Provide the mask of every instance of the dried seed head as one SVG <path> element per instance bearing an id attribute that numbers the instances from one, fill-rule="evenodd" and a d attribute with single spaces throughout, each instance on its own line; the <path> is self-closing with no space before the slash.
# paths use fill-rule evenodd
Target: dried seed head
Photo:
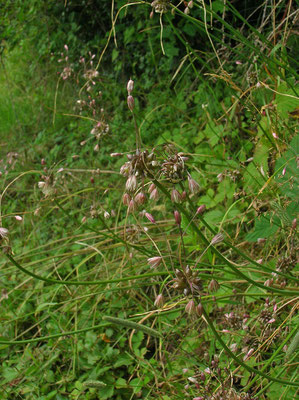
<path id="1" fill-rule="evenodd" d="M 162 260 L 162 258 L 157 256 L 158 257 L 153 257 L 148 259 L 147 261 L 151 268 L 157 268 L 160 264 Z"/>
<path id="2" fill-rule="evenodd" d="M 132 112 L 133 112 L 135 103 L 134 100 L 133 96 L 129 95 L 127 98 L 127 102 L 129 110 Z"/>
<path id="3" fill-rule="evenodd" d="M 134 81 L 130 79 L 127 84 L 127 87 L 128 95 L 131 95 L 132 90 L 133 92 L 134 86 Z"/>
<path id="4" fill-rule="evenodd" d="M 174 216 L 176 224 L 180 226 L 181 224 L 181 217 L 180 213 L 176 210 L 174 212 Z"/>

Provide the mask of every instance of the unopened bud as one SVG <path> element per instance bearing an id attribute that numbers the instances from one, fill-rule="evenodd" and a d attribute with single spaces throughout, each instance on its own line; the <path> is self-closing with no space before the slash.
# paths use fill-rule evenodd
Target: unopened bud
<path id="1" fill-rule="evenodd" d="M 145 203 L 146 201 L 146 197 L 144 193 L 143 192 L 139 192 L 135 197 L 134 200 L 137 205 L 141 205 Z"/>
<path id="2" fill-rule="evenodd" d="M 110 157 L 117 157 L 122 155 L 122 153 L 112 153 L 111 152 Z"/>
<path id="3" fill-rule="evenodd" d="M 251 348 L 244 357 L 243 360 L 244 361 L 248 360 L 251 356 L 253 354 L 254 350 L 255 349 Z"/>
<path id="4" fill-rule="evenodd" d="M 8 238 L 8 236 L 9 232 L 6 228 L 0 227 L 0 239 L 4 239 Z"/>
<path id="5" fill-rule="evenodd" d="M 150 199 L 156 201 L 159 199 L 159 193 L 156 187 L 155 187 L 150 194 Z"/>
<path id="6" fill-rule="evenodd" d="M 257 241 L 258 244 L 261 244 L 267 241 L 266 240 L 265 238 L 258 238 Z"/>
<path id="7" fill-rule="evenodd" d="M 211 245 L 214 245 L 223 241 L 224 239 L 224 238 L 223 234 L 219 233 L 216 236 L 215 235 L 211 241 Z"/>
<path id="8" fill-rule="evenodd" d="M 127 98 L 127 102 L 129 110 L 132 112 L 133 112 L 134 108 L 134 100 L 133 96 L 129 95 Z"/>
<path id="9" fill-rule="evenodd" d="M 136 205 L 133 199 L 132 198 L 129 202 L 128 207 L 128 212 L 130 213 L 134 211 L 135 211 L 136 207 Z"/>
<path id="10" fill-rule="evenodd" d="M 104 217 L 105 219 L 109 219 L 110 217 L 110 216 L 109 212 L 105 211 L 104 213 Z"/>
<path id="11" fill-rule="evenodd" d="M 158 256 L 157 257 L 153 257 L 148 259 L 147 261 L 151 268 L 157 268 L 160 264 L 162 260 L 162 258 Z"/>
<path id="12" fill-rule="evenodd" d="M 151 193 L 156 187 L 157 186 L 153 183 L 149 186 L 148 193 Z"/>
<path id="13" fill-rule="evenodd" d="M 171 192 L 171 201 L 174 203 L 179 203 L 181 200 L 181 196 L 179 192 L 175 189 L 174 188 Z"/>
<path id="14" fill-rule="evenodd" d="M 132 90 L 133 92 L 134 86 L 134 81 L 130 79 L 127 84 L 127 90 L 129 95 L 131 95 Z"/>
<path id="15" fill-rule="evenodd" d="M 131 175 L 131 177 L 130 175 L 126 182 L 126 190 L 129 192 L 134 192 L 136 190 L 137 186 L 137 179 L 135 175 Z"/>
<path id="16" fill-rule="evenodd" d="M 190 315 L 194 313 L 195 311 L 195 305 L 194 300 L 190 300 L 187 304 L 185 308 L 186 313 Z"/>
<path id="17" fill-rule="evenodd" d="M 206 209 L 206 206 L 204 205 L 202 205 L 198 207 L 196 213 L 197 214 L 203 214 Z"/>
<path id="18" fill-rule="evenodd" d="M 292 221 L 292 229 L 295 230 L 297 226 L 297 220 L 295 217 Z"/>
<path id="19" fill-rule="evenodd" d="M 20 221 L 24 220 L 23 219 L 21 216 L 17 215 L 15 217 L 16 220 Z"/>
<path id="20" fill-rule="evenodd" d="M 199 189 L 199 185 L 195 180 L 190 177 L 188 177 L 188 181 L 189 189 L 191 194 L 195 194 L 198 193 Z"/>
<path id="21" fill-rule="evenodd" d="M 176 224 L 180 226 L 181 222 L 181 217 L 180 213 L 176 210 L 174 212 L 174 216 Z"/>
<path id="22" fill-rule="evenodd" d="M 198 316 L 202 316 L 203 314 L 203 307 L 201 303 L 199 303 L 196 308 L 196 312 Z"/>
<path id="23" fill-rule="evenodd" d="M 155 224 L 156 222 L 154 218 L 151 214 L 146 212 L 145 215 L 145 216 L 150 222 Z"/>
<path id="24" fill-rule="evenodd" d="M 130 195 L 127 193 L 126 192 L 123 196 L 123 204 L 125 205 L 129 205 L 129 203 L 131 199 Z"/>
<path id="25" fill-rule="evenodd" d="M 159 294 L 156 298 L 154 304 L 156 306 L 160 308 L 163 307 L 164 303 L 165 303 L 164 298 L 162 294 Z"/>
<path id="26" fill-rule="evenodd" d="M 209 284 L 208 286 L 208 290 L 211 292 L 215 292 L 218 291 L 218 290 L 220 287 L 219 283 L 214 279 L 212 279 Z"/>

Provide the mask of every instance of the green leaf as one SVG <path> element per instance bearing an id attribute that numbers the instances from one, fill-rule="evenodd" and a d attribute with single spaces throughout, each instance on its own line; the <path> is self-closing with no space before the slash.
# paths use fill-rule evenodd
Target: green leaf
<path id="1" fill-rule="evenodd" d="M 256 242 L 258 238 L 268 238 L 276 233 L 280 226 L 279 225 L 279 220 L 275 218 L 275 223 L 271 222 L 270 219 L 271 215 L 267 213 L 267 217 L 263 216 L 258 219 L 255 223 L 255 226 L 254 231 L 249 233 L 245 238 L 248 242 Z"/>

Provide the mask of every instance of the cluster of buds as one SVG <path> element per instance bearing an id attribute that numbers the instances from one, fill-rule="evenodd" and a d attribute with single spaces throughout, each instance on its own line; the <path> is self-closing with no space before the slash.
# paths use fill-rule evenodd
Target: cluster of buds
<path id="1" fill-rule="evenodd" d="M 98 140 L 102 138 L 104 136 L 108 134 L 110 129 L 108 124 L 103 120 L 98 122 L 97 123 L 93 128 L 90 133 L 95 136 Z"/>
<path id="2" fill-rule="evenodd" d="M 56 194 L 56 188 L 54 187 L 56 182 L 53 181 L 53 177 L 51 176 L 42 176 L 42 180 L 38 182 L 38 187 L 42 192 L 45 197 L 50 197 Z"/>
<path id="3" fill-rule="evenodd" d="M 261 335 L 263 338 L 263 340 L 271 336 L 273 332 L 276 328 L 274 322 L 276 321 L 277 317 L 277 307 L 278 309 L 276 302 L 274 301 L 270 303 L 269 298 L 267 298 L 265 302 L 264 307 L 261 311 L 258 318 L 261 328 Z"/>
<path id="4" fill-rule="evenodd" d="M 155 12 L 158 13 L 162 14 L 167 12 L 169 10 L 170 6 L 170 0 L 154 0 L 151 4 L 152 7 Z"/>
<path id="5" fill-rule="evenodd" d="M 72 67 L 69 64 L 68 47 L 66 44 L 64 45 L 65 53 L 63 52 L 59 55 L 61 55 L 61 57 L 58 61 L 59 63 L 64 62 L 66 63 L 66 66 L 62 69 L 64 70 L 60 73 L 60 77 L 64 80 L 68 79 L 71 75 L 73 71 Z"/>
<path id="6" fill-rule="evenodd" d="M 191 293 L 197 292 L 197 293 L 201 291 L 202 289 L 202 283 L 200 278 L 198 278 L 197 272 L 192 270 L 188 265 L 185 269 L 181 270 L 176 269 L 175 274 L 176 272 L 176 276 L 173 280 L 173 288 L 178 290 L 183 291 L 184 295 L 187 295 Z"/>
<path id="7" fill-rule="evenodd" d="M 224 318 L 223 325 L 225 329 L 223 330 L 226 331 L 229 329 L 234 330 L 238 330 L 242 329 L 243 330 L 247 330 L 248 328 L 247 323 L 250 316 L 246 313 L 241 313 L 232 311 L 224 314 Z"/>
<path id="8" fill-rule="evenodd" d="M 93 54 L 89 51 L 89 59 L 87 62 L 84 57 L 80 56 L 79 62 L 83 67 L 84 69 L 83 76 L 87 82 L 86 90 L 89 92 L 89 91 L 93 88 L 91 87 L 96 85 L 96 81 L 94 80 L 99 77 L 99 73 L 94 66 L 94 59 L 97 55 Z"/>
<path id="9" fill-rule="evenodd" d="M 200 371 L 192 376 L 188 376 L 188 384 L 184 386 L 187 393 L 187 395 L 192 383 L 192 391 L 196 390 L 198 392 L 198 396 L 191 399 L 193 400 L 253 400 L 253 398 L 247 394 L 243 393 L 238 393 L 232 386 L 232 382 L 226 378 L 230 373 L 229 368 L 220 366 L 219 361 L 219 356 L 216 354 L 210 359 L 209 353 L 205 352 L 204 357 L 209 366 L 204 371 Z M 188 369 L 186 369 L 182 372 L 188 373 Z"/>
<path id="10" fill-rule="evenodd" d="M 154 152 L 150 153 L 146 150 L 145 151 L 127 155 L 128 161 L 120 167 L 120 172 L 123 176 L 127 177 L 126 186 L 126 192 L 123 197 L 123 203 L 128 206 L 130 212 L 134 211 L 138 206 L 142 205 L 146 202 L 147 198 L 144 192 L 143 186 L 144 184 L 144 179 L 149 175 L 155 175 L 156 164 Z M 158 193 L 157 189 L 153 183 L 149 187 L 149 191 L 150 199 L 158 200 Z M 138 179 L 141 179 L 142 187 L 136 194 L 138 187 Z"/>
<path id="11" fill-rule="evenodd" d="M 162 163 L 161 170 L 161 174 L 168 180 L 173 183 L 178 183 L 184 180 L 186 176 L 185 171 L 185 165 L 184 161 L 188 158 L 184 157 L 181 153 L 177 153 L 173 155 L 172 154 Z"/>

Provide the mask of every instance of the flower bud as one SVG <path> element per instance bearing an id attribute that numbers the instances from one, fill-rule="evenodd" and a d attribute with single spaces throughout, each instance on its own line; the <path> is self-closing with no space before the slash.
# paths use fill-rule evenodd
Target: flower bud
<path id="1" fill-rule="evenodd" d="M 174 216 L 176 224 L 180 226 L 181 224 L 181 217 L 180 213 L 176 210 L 174 212 Z"/>
<path id="2" fill-rule="evenodd" d="M 156 222 L 154 218 L 151 214 L 146 212 L 144 215 L 145 215 L 145 216 L 150 222 L 155 224 Z"/>
<path id="3" fill-rule="evenodd" d="M 129 110 L 132 112 L 133 112 L 134 108 L 134 100 L 133 96 L 129 95 L 127 98 L 127 102 Z"/>
<path id="4" fill-rule="evenodd" d="M 155 187 L 150 194 L 150 199 L 156 201 L 159 199 L 159 194 L 157 188 Z"/>
<path id="5" fill-rule="evenodd" d="M 109 212 L 105 211 L 104 213 L 104 217 L 105 219 L 109 219 L 110 217 L 110 216 Z"/>
<path id="6" fill-rule="evenodd" d="M 160 308 L 164 306 L 163 305 L 165 304 L 164 298 L 162 294 L 159 294 L 156 298 L 154 304 L 156 306 Z"/>
<path id="7" fill-rule="evenodd" d="M 146 197 L 144 193 L 143 192 L 139 192 L 135 197 L 134 200 L 137 205 L 141 205 L 145 203 L 146 201 Z"/>
<path id="8" fill-rule="evenodd" d="M 120 153 L 112 153 L 111 152 L 110 157 L 116 157 L 121 156 L 124 154 Z"/>
<path id="9" fill-rule="evenodd" d="M 132 90 L 133 92 L 134 86 L 134 81 L 130 79 L 127 84 L 127 90 L 129 95 L 131 95 Z"/>
<path id="10" fill-rule="evenodd" d="M 128 193 L 124 193 L 123 197 L 122 201 L 123 199 L 123 204 L 125 205 L 129 205 L 131 198 L 129 194 Z"/>
<path id="11" fill-rule="evenodd" d="M 194 300 L 190 300 L 187 304 L 185 308 L 186 313 L 190 315 L 194 313 L 195 311 L 195 305 Z"/>
<path id="12" fill-rule="evenodd" d="M 130 213 L 134 211 L 135 211 L 136 207 L 136 205 L 133 199 L 131 199 L 128 205 L 128 212 Z"/>
<path id="13" fill-rule="evenodd" d="M 137 186 L 137 179 L 135 175 L 131 175 L 131 177 L 130 175 L 126 182 L 126 190 L 129 192 L 134 192 L 136 190 Z"/>
<path id="14" fill-rule="evenodd" d="M 151 193 L 156 187 L 157 186 L 153 183 L 149 186 L 148 193 Z"/>
<path id="15" fill-rule="evenodd" d="M 148 259 L 147 261 L 151 268 L 157 268 L 160 264 L 162 260 L 162 258 L 157 256 L 158 257 L 153 257 Z"/>
<path id="16" fill-rule="evenodd" d="M 0 240 L 3 239 L 9 238 L 8 237 L 9 232 L 6 228 L 0 227 L 0 228 Z"/>
<path id="17" fill-rule="evenodd" d="M 297 220 L 295 217 L 292 221 L 292 229 L 295 230 L 297 226 Z"/>
<path id="18" fill-rule="evenodd" d="M 214 279 L 212 279 L 209 284 L 208 286 L 208 290 L 211 292 L 216 292 L 220 287 L 219 283 Z"/>
<path id="19" fill-rule="evenodd" d="M 196 213 L 197 214 L 203 214 L 206 209 L 206 206 L 204 205 L 202 205 L 198 207 Z"/>
<path id="20" fill-rule="evenodd" d="M 171 192 L 171 201 L 174 203 L 179 203 L 181 200 L 181 196 L 179 192 L 175 189 L 174 188 Z"/>
<path id="21" fill-rule="evenodd" d="M 266 240 L 265 238 L 258 238 L 257 241 L 258 244 L 261 244 L 267 241 Z"/>
<path id="22" fill-rule="evenodd" d="M 188 177 L 188 181 L 189 189 L 191 194 L 195 194 L 198 193 L 199 189 L 199 185 L 195 180 L 190 177 Z"/>
<path id="23" fill-rule="evenodd" d="M 201 303 L 199 303 L 196 308 L 196 312 L 198 316 L 202 316 L 203 314 L 203 307 Z"/>
<path id="24" fill-rule="evenodd" d="M 186 191 L 183 191 L 181 195 L 181 200 L 184 201 L 186 200 L 187 196 L 187 195 Z"/>
<path id="25" fill-rule="evenodd" d="M 214 245 L 223 241 L 224 240 L 224 236 L 220 233 L 219 233 L 213 237 L 211 241 L 211 245 Z"/>

